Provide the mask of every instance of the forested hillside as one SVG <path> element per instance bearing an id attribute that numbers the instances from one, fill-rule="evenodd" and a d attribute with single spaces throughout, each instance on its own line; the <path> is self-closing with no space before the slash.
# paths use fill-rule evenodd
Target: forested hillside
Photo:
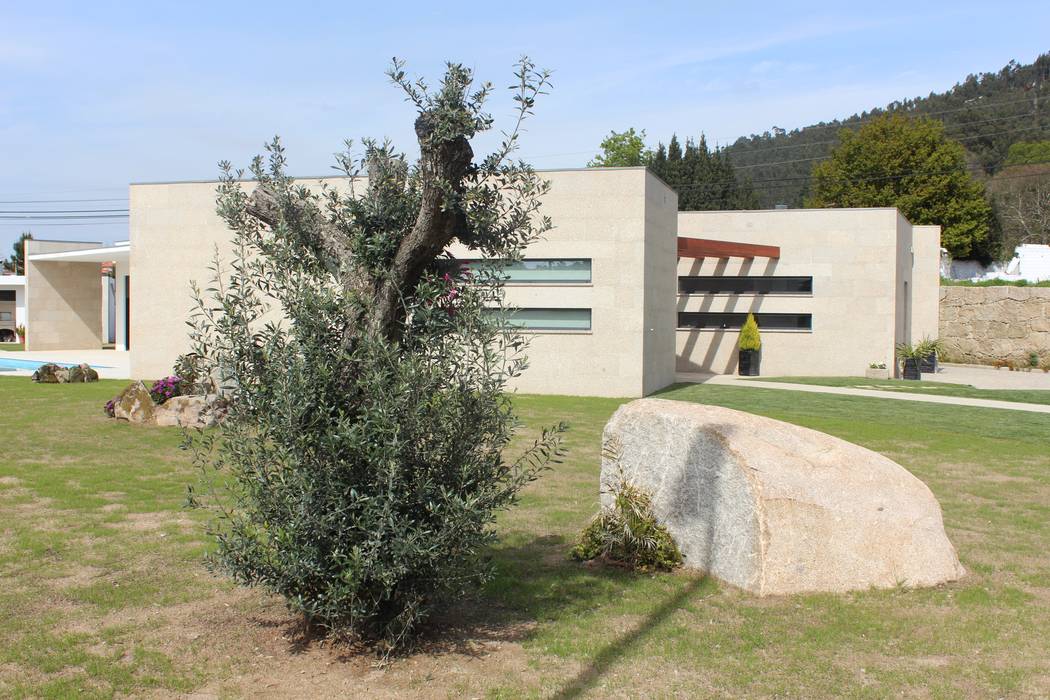
<path id="1" fill-rule="evenodd" d="M 788 132 L 780 129 L 738 140 L 724 150 L 740 176 L 750 177 L 760 207 L 767 208 L 779 203 L 800 207 L 808 190 L 813 164 L 826 158 L 838 142 L 837 133 L 842 127 L 853 127 L 887 112 L 928 116 L 944 121 L 947 135 L 963 144 L 974 171 L 994 176 L 1003 166 L 1010 146 L 1016 142 L 1050 140 L 1050 53 L 1046 53 L 1027 66 L 1012 62 L 998 72 L 972 75 L 946 92 L 898 102 L 841 120 L 822 123 Z"/>

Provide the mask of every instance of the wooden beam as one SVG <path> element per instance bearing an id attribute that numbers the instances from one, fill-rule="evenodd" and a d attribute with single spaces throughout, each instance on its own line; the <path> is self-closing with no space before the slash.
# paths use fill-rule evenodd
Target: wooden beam
<path id="1" fill-rule="evenodd" d="M 762 245 L 685 237 L 679 236 L 677 240 L 678 257 L 701 258 L 721 258 L 738 257 L 751 259 L 757 257 L 762 257 L 778 259 L 780 255 L 780 248 L 776 246 Z"/>

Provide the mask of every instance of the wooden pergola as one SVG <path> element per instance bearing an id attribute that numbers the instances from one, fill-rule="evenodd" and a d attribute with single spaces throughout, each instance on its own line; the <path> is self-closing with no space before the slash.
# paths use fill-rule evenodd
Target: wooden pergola
<path id="1" fill-rule="evenodd" d="M 677 253 L 679 258 L 724 258 L 739 257 L 749 259 L 760 257 L 779 259 L 781 249 L 777 246 L 762 245 L 678 236 L 677 241 Z"/>

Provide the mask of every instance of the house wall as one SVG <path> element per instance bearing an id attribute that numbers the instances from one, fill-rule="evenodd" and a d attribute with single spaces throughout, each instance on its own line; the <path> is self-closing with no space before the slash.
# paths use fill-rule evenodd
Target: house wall
<path id="1" fill-rule="evenodd" d="M 30 254 L 77 250 L 98 247 L 100 243 L 31 240 L 26 242 L 26 316 L 32 319 L 31 327 L 27 324 L 27 350 L 90 349 L 100 348 L 102 343 L 102 307 L 100 290 L 100 268 L 98 264 L 78 262 L 46 261 L 35 262 L 29 259 Z"/>
<path id="2" fill-rule="evenodd" d="M 883 362 L 893 367 L 894 344 L 898 331 L 898 244 L 904 245 L 910 236 L 898 231 L 898 215 L 895 209 L 828 209 L 719 212 L 680 212 L 678 230 L 680 236 L 780 246 L 780 259 L 680 259 L 678 275 L 812 276 L 813 294 L 784 295 L 732 294 L 683 295 L 678 298 L 679 311 L 802 313 L 812 314 L 812 331 L 766 329 L 762 334 L 762 375 L 861 375 L 871 362 Z M 730 373 L 736 372 L 738 330 L 681 330 L 677 331 L 678 371 Z"/>
<path id="3" fill-rule="evenodd" d="M 913 225 L 912 230 L 913 270 L 912 275 L 913 288 L 911 314 L 911 337 L 915 343 L 925 338 L 937 338 L 939 332 L 940 244 L 941 227 L 932 225 Z"/>
<path id="4" fill-rule="evenodd" d="M 591 308 L 592 330 L 528 332 L 530 367 L 513 385 L 522 392 L 636 397 L 673 382 L 675 232 L 677 200 L 672 190 L 642 168 L 542 172 L 552 185 L 543 202 L 543 213 L 553 220 L 555 228 L 529 247 L 526 258 L 591 258 L 593 280 L 588 284 L 507 284 L 507 304 L 535 308 Z M 169 373 L 174 360 L 189 347 L 185 321 L 192 307 L 190 280 L 206 286 L 211 277 L 209 266 L 216 250 L 226 262 L 231 258 L 230 233 L 215 212 L 215 182 L 137 184 L 130 188 L 131 273 L 131 374 L 136 377 L 158 377 Z M 477 257 L 461 246 L 451 249 L 458 257 Z M 330 179 L 329 185 L 347 187 L 346 179 Z M 317 187 L 320 180 L 303 180 L 307 186 Z"/>

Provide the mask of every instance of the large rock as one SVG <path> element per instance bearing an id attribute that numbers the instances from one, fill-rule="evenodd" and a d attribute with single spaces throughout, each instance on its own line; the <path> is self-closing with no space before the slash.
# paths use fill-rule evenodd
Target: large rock
<path id="1" fill-rule="evenodd" d="M 221 413 L 216 409 L 215 396 L 187 395 L 173 397 L 161 405 L 156 407 L 154 420 L 157 426 L 174 426 L 192 428 L 205 428 L 215 425 Z"/>
<path id="2" fill-rule="evenodd" d="M 725 408 L 659 399 L 641 399 L 622 406 L 607 423 L 603 437 L 608 454 L 602 461 L 602 484 L 612 483 L 620 467 L 630 480 L 652 493 L 655 514 L 675 538 L 685 556 L 685 565 L 760 595 L 910 586 L 928 586 L 959 578 L 965 573 L 944 531 L 940 507 L 930 490 L 907 470 L 882 455 L 822 433 L 783 422 Z M 602 501 L 607 505 L 612 496 L 603 492 Z"/>
<path id="3" fill-rule="evenodd" d="M 59 375 L 65 369 L 54 363 L 47 363 L 38 367 L 34 372 L 32 376 L 32 381 L 40 383 L 60 383 Z"/>
<path id="4" fill-rule="evenodd" d="M 154 422 L 155 410 L 155 405 L 149 391 L 140 380 L 132 383 L 121 392 L 114 401 L 114 417 L 134 423 L 146 424 Z"/>

